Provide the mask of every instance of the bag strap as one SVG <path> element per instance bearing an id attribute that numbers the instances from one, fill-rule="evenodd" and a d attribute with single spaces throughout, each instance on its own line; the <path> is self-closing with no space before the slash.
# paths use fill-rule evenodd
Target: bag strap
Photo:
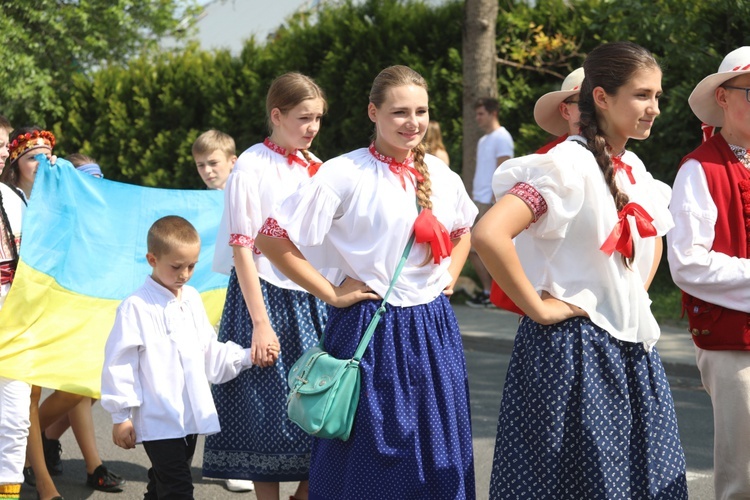
<path id="1" fill-rule="evenodd" d="M 404 266 L 415 239 L 415 235 L 413 231 L 395 271 L 389 287 L 382 301 L 365 332 L 352 359 L 358 361 L 361 359 L 382 316 L 385 313 L 387 300 Z"/>

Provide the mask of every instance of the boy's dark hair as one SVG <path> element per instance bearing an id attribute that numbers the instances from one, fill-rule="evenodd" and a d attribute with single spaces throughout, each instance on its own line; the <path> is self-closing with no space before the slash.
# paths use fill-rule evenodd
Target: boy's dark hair
<path id="1" fill-rule="evenodd" d="M 482 107 L 484 107 L 488 113 L 499 113 L 499 101 L 494 98 L 485 97 L 483 98 L 478 98 L 475 104 L 475 109 Z"/>
<path id="2" fill-rule="evenodd" d="M 213 129 L 200 134 L 193 144 L 191 152 L 194 157 L 197 154 L 209 154 L 214 151 L 219 150 L 223 152 L 228 159 L 236 154 L 236 148 L 234 139 L 229 135 L 223 132 Z"/>
<path id="3" fill-rule="evenodd" d="M 200 244 L 200 237 L 194 226 L 188 221 L 180 216 L 170 215 L 161 218 L 154 222 L 148 232 L 147 241 L 147 246 L 148 252 L 158 257 L 167 254 L 173 249 L 178 246 Z"/>

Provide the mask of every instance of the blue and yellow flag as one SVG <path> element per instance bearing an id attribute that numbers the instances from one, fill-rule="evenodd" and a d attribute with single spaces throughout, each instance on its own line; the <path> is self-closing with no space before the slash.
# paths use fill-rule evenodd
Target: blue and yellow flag
<path id="1" fill-rule="evenodd" d="M 23 221 L 20 261 L 13 284 L 0 313 L 0 376 L 21 380 L 36 385 L 94 397 L 99 397 L 104 348 L 119 303 L 142 284 L 151 271 L 145 257 L 147 232 L 154 221 L 165 215 L 179 215 L 190 221 L 200 233 L 202 244 L 200 257 L 190 284 L 200 292 L 212 323 L 218 322 L 226 293 L 227 277 L 211 270 L 217 230 L 223 208 L 223 192 L 203 190 L 174 190 L 140 187 L 93 177 L 77 171 L 67 162 L 59 159 L 56 166 L 50 166 L 45 157 L 39 165 L 30 202 Z"/>

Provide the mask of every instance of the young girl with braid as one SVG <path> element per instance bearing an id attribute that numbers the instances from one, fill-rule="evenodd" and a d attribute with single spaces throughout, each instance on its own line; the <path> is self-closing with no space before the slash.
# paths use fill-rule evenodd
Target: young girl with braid
<path id="1" fill-rule="evenodd" d="M 525 313 L 519 326 L 503 392 L 490 488 L 490 498 L 621 499 L 687 499 L 684 455 L 680 443 L 673 401 L 660 358 L 654 346 L 661 332 L 651 312 L 647 288 L 661 255 L 661 236 L 674 225 L 668 207 L 670 188 L 653 178 L 634 154 L 624 151 L 628 139 L 646 140 L 659 111 L 662 70 L 648 50 L 627 41 L 598 46 L 584 62 L 585 78 L 580 92 L 581 130 L 544 155 L 532 155 L 508 161 L 492 180 L 498 202 L 475 227 L 472 240 L 494 279 Z"/>
<path id="2" fill-rule="evenodd" d="M 274 207 L 295 191 L 300 183 L 314 175 L 321 163 L 308 150 L 319 130 L 326 103 L 324 94 L 313 80 L 299 73 L 288 73 L 277 78 L 271 85 L 267 95 L 266 108 L 271 135 L 263 142 L 250 147 L 238 158 L 225 186 L 225 205 L 222 226 L 229 229 L 229 240 L 218 243 L 232 246 L 233 264 L 218 338 L 223 342 L 230 340 L 251 349 L 254 366 L 230 382 L 212 387 L 223 432 L 205 438 L 203 476 L 225 479 L 228 490 L 239 491 L 253 488 L 246 483 L 252 480 L 258 500 L 278 500 L 280 481 L 301 481 L 293 498 L 306 500 L 312 439 L 288 419 L 286 414 L 287 378 L 289 369 L 304 351 L 317 343 L 326 320 L 325 305 L 288 278 L 254 247 L 255 236 Z"/>
<path id="3" fill-rule="evenodd" d="M 330 306 L 323 348 L 339 359 L 351 357 L 386 291 L 412 231 L 416 230 L 416 241 L 389 298 L 386 309 L 361 360 L 362 389 L 350 439 L 314 439 L 310 477 L 310 499 L 474 499 L 475 486 L 467 377 L 459 327 L 447 298 L 469 253 L 469 231 L 477 212 L 459 177 L 437 158 L 426 154 L 422 142 L 429 121 L 427 84 L 420 75 L 406 66 L 392 66 L 382 71 L 373 81 L 367 115 L 375 125 L 375 140 L 369 147 L 359 149 L 326 162 L 317 175 L 305 183 L 267 220 L 255 242 L 262 252 L 289 277 Z M 330 282 L 317 269 L 340 269 L 340 279 Z"/>

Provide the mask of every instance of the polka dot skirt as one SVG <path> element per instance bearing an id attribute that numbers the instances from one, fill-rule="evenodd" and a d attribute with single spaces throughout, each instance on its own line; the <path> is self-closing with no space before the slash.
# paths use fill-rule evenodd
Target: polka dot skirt
<path id="1" fill-rule="evenodd" d="M 642 345 L 619 341 L 586 319 L 576 318 L 550 326 L 542 326 L 524 317 L 517 334 L 502 398 L 490 488 L 490 499 L 687 499 L 686 468 L 669 385 L 657 351 L 646 352 Z"/>
<path id="2" fill-rule="evenodd" d="M 205 437 L 203 472 L 204 477 L 242 479 L 271 482 L 307 480 L 312 438 L 288 420 L 286 412 L 287 372 L 303 352 L 317 343 L 326 320 L 326 304 L 305 292 L 283 289 L 261 280 L 261 288 L 272 326 L 280 340 L 281 354 L 274 367 L 262 368 L 254 366 L 244 371 L 232 381 L 211 387 L 222 427 L 220 433 Z M 221 341 L 231 340 L 246 348 L 251 346 L 253 326 L 234 270 L 232 270 L 219 335 Z"/>
<path id="3" fill-rule="evenodd" d="M 458 324 L 449 302 L 441 295 L 430 304 L 411 307 L 388 307 L 375 332 L 360 365 L 362 378 L 361 395 L 352 433 L 348 441 L 315 439 L 310 472 L 310 500 L 354 499 L 475 499 L 475 485 L 467 374 Z M 368 301 L 343 309 L 330 308 L 324 346 L 332 355 L 343 358 L 352 356 L 379 303 Z"/>

